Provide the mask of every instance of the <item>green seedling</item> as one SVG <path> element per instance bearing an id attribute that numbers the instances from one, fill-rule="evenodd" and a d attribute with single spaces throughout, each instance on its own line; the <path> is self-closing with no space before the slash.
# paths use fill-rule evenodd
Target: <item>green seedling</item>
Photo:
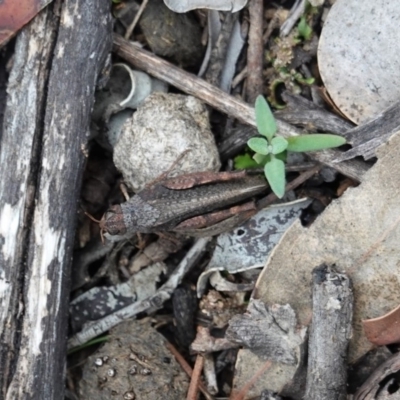
<path id="1" fill-rule="evenodd" d="M 346 141 L 342 136 L 327 134 L 313 134 L 301 135 L 287 138 L 277 135 L 277 124 L 270 108 L 264 97 L 260 95 L 257 97 L 255 105 L 255 113 L 257 129 L 262 137 L 256 137 L 249 139 L 247 143 L 250 149 L 255 152 L 253 159 L 256 163 L 264 168 L 265 177 L 269 183 L 272 190 L 278 198 L 282 198 L 285 191 L 285 163 L 287 151 L 298 152 L 305 152 L 322 150 L 337 147 L 346 143 Z M 250 164 L 247 157 L 242 157 L 236 166 L 243 167 L 246 163 Z"/>
<path id="2" fill-rule="evenodd" d="M 302 37 L 305 41 L 310 40 L 313 32 L 311 27 L 310 26 L 307 22 L 305 16 L 302 16 L 299 23 L 297 27 L 299 37 Z"/>

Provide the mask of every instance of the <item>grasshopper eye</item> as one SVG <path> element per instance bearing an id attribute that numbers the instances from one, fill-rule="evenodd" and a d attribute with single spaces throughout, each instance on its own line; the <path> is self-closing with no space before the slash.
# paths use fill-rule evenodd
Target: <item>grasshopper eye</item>
<path id="1" fill-rule="evenodd" d="M 111 207 L 104 215 L 101 220 L 99 225 L 102 232 L 111 235 L 118 235 L 126 233 L 126 229 L 122 213 L 119 205 Z"/>

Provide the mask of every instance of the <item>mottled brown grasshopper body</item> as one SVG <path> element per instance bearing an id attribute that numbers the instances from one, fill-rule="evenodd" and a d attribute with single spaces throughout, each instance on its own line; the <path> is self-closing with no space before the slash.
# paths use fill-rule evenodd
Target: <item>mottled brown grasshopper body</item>
<path id="1" fill-rule="evenodd" d="M 223 220 L 241 211 L 255 210 L 254 202 L 224 210 L 228 207 L 244 201 L 266 190 L 268 186 L 263 176 L 249 175 L 244 171 L 239 172 L 222 172 L 218 173 L 208 172 L 193 173 L 163 180 L 153 184 L 139 192 L 126 202 L 119 205 L 112 206 L 104 215 L 100 223 L 101 230 L 109 235 L 125 235 L 136 233 L 151 233 L 165 231 L 178 231 L 185 234 L 185 229 L 193 230 L 197 225 L 202 226 Z"/>

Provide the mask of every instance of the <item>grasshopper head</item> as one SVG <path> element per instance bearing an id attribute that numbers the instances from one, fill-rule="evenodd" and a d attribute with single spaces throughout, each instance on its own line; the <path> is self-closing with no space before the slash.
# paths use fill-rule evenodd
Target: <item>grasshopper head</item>
<path id="1" fill-rule="evenodd" d="M 120 205 L 114 205 L 109 208 L 103 216 L 99 223 L 101 234 L 107 233 L 111 235 L 121 235 L 126 234 L 127 230 L 125 225 L 123 213 Z"/>

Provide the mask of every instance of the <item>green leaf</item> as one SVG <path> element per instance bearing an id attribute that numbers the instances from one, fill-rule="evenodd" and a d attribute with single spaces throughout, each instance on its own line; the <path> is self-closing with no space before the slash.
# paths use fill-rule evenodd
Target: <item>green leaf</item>
<path id="1" fill-rule="evenodd" d="M 252 150 L 259 154 L 266 155 L 270 153 L 270 147 L 268 141 L 266 140 L 267 139 L 255 137 L 257 138 L 252 138 L 248 140 L 247 144 L 250 148 Z"/>
<path id="2" fill-rule="evenodd" d="M 257 128 L 259 133 L 264 136 L 269 140 L 274 136 L 277 130 L 276 122 L 271 110 L 267 102 L 263 96 L 259 95 L 256 100 L 255 105 L 255 115 Z"/>
<path id="3" fill-rule="evenodd" d="M 247 153 L 243 155 L 239 155 L 234 158 L 234 168 L 237 169 L 246 169 L 255 168 L 259 167 L 259 164 L 254 160 L 250 154 Z"/>
<path id="4" fill-rule="evenodd" d="M 270 155 L 262 155 L 258 153 L 254 154 L 253 158 L 256 162 L 259 166 L 260 165 L 264 166 L 266 162 L 270 160 Z"/>
<path id="5" fill-rule="evenodd" d="M 305 38 L 303 39 L 308 40 L 311 38 L 312 34 L 312 29 L 308 24 L 306 21 L 306 18 L 303 16 L 300 21 L 297 27 L 299 36 Z"/>
<path id="6" fill-rule="evenodd" d="M 276 136 L 271 140 L 271 144 L 272 148 L 271 153 L 275 155 L 281 153 L 286 150 L 287 146 L 288 148 L 288 143 L 286 139 L 280 136 Z"/>
<path id="7" fill-rule="evenodd" d="M 285 192 L 285 165 L 283 161 L 271 155 L 271 160 L 265 164 L 264 169 L 265 175 L 270 185 L 272 190 L 278 198 L 282 198 Z"/>
<path id="8" fill-rule="evenodd" d="M 287 151 L 298 152 L 316 151 L 340 146 L 346 143 L 346 139 L 342 137 L 337 135 L 325 134 L 311 134 L 307 135 L 303 135 L 287 138 L 288 144 Z"/>
<path id="9" fill-rule="evenodd" d="M 294 76 L 294 79 L 301 84 L 307 85 L 311 85 L 314 84 L 315 80 L 316 79 L 312 77 L 308 78 L 303 77 L 300 73 L 296 73 Z"/>

